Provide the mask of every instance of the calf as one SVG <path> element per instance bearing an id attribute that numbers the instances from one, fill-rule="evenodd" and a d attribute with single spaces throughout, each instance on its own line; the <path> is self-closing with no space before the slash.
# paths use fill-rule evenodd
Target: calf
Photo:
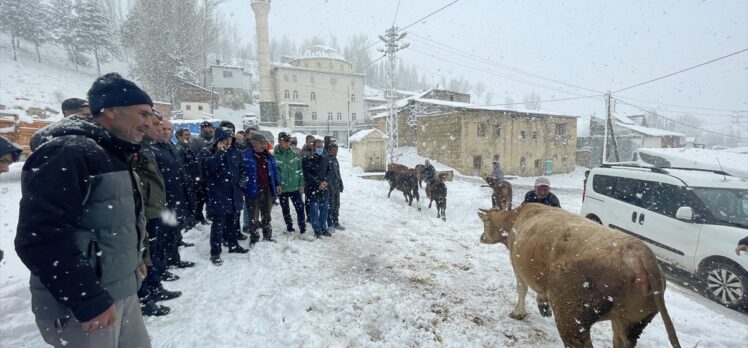
<path id="1" fill-rule="evenodd" d="M 427 196 L 430 200 L 429 205 L 429 210 L 433 201 L 436 201 L 437 218 L 441 217 L 443 221 L 446 221 L 446 216 L 445 212 L 446 208 L 447 192 L 447 188 L 444 182 L 444 174 L 439 174 L 437 178 L 432 182 L 427 184 L 426 189 Z"/>
<path id="2" fill-rule="evenodd" d="M 425 165 L 421 164 L 419 164 L 415 166 L 415 169 L 418 180 L 418 184 L 419 188 L 422 187 L 422 183 L 424 179 L 423 176 L 423 172 L 425 168 Z"/>
<path id="3" fill-rule="evenodd" d="M 492 188 L 493 192 L 492 197 L 492 207 L 501 210 L 507 211 L 512 209 L 512 185 L 508 181 L 504 180 L 496 180 L 496 177 L 488 176 L 483 179 L 488 183 L 488 187 Z"/>
<path id="4" fill-rule="evenodd" d="M 388 169 L 385 174 L 385 179 L 389 181 L 390 187 L 388 194 L 388 199 L 390 196 L 392 191 L 396 188 L 403 192 L 405 199 L 409 206 L 412 206 L 413 199 L 415 198 L 418 210 L 421 210 L 417 176 L 415 170 L 400 164 L 393 163 L 393 164 L 388 165 Z"/>
<path id="5" fill-rule="evenodd" d="M 657 313 L 661 315 L 672 347 L 680 347 L 672 322 L 664 302 L 665 280 L 653 254 L 640 240 L 560 209 L 540 204 L 527 203 L 512 211 L 482 210 L 478 213 L 484 224 L 484 231 L 479 241 L 488 244 L 504 243 L 509 250 L 510 260 L 517 280 L 518 302 L 509 317 L 522 320 L 527 314 L 524 301 L 529 285 L 537 294 L 538 308 L 543 316 L 554 315 L 558 330 L 565 347 L 591 347 L 590 328 L 595 322 L 611 320 L 613 331 L 613 347 L 633 347 L 644 329 Z"/>

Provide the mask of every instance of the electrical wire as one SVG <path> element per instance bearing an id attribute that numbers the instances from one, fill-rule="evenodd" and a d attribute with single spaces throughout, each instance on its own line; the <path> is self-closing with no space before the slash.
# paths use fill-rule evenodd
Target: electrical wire
<path id="1" fill-rule="evenodd" d="M 703 63 L 699 64 L 665 75 L 656 78 L 640 83 L 611 92 L 613 93 L 619 93 L 619 92 L 637 87 L 656 81 L 688 71 L 711 63 L 742 53 L 748 51 L 748 48 L 747 48 L 716 58 Z"/>
<path id="2" fill-rule="evenodd" d="M 718 111 L 727 112 L 748 113 L 748 110 L 739 110 L 720 108 L 706 107 L 688 106 L 675 104 L 671 104 L 653 101 L 644 99 L 636 98 L 625 96 L 620 96 L 616 96 L 623 99 L 636 101 L 645 103 L 680 108 L 691 110 L 695 110 Z"/>
<path id="3" fill-rule="evenodd" d="M 391 26 L 395 27 L 393 26 L 395 25 L 399 10 L 400 4 L 400 0 L 398 0 L 395 15 Z"/>
<path id="4" fill-rule="evenodd" d="M 653 111 L 627 102 L 620 99 L 611 97 L 611 98 L 629 106 L 652 115 L 677 124 L 698 130 L 704 132 L 723 136 L 733 138 L 744 140 L 748 140 L 748 138 L 735 136 L 717 132 L 698 127 L 682 122 L 665 117 Z"/>
<path id="5" fill-rule="evenodd" d="M 400 28 L 395 32 L 400 32 L 405 30 L 435 14 L 441 11 L 458 2 L 460 0 L 455 0 L 450 3 L 436 10 L 421 18 L 402 28 Z"/>

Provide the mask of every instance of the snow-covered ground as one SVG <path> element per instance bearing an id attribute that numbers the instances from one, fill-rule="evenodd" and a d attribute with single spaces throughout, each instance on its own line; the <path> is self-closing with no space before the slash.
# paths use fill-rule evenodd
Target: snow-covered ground
<path id="1" fill-rule="evenodd" d="M 535 309 L 534 295 L 528 296 L 529 317 L 524 321 L 511 320 L 508 315 L 516 301 L 515 282 L 505 247 L 484 245 L 477 242 L 483 228 L 475 210 L 490 206 L 490 189 L 480 187 L 480 178 L 457 176 L 448 186 L 447 222 L 437 219 L 435 209 L 427 209 L 428 202 L 421 201 L 422 211 L 407 206 L 398 190 L 387 199 L 387 182 L 359 178 L 360 168 L 351 168 L 350 152 L 342 148 L 339 155 L 346 189 L 342 196 L 341 219 L 347 230 L 335 234 L 332 238 L 310 242 L 286 238 L 279 207 L 273 209 L 273 226 L 278 243 L 260 242 L 247 255 L 224 254 L 225 262 L 220 268 L 209 263 L 208 228 L 194 229 L 185 236 L 197 246 L 183 250 L 183 258 L 198 263 L 194 268 L 175 271 L 182 279 L 165 284 L 168 289 L 183 291 L 182 297 L 162 303 L 172 308 L 172 314 L 158 318 L 147 318 L 146 322 L 155 347 L 456 347 L 561 347 L 553 319 L 541 317 Z M 0 175 L 0 244 L 7 254 L 0 267 L 0 347 L 43 347 L 30 310 L 27 270 L 20 262 L 12 248 L 20 196 L 20 165 L 14 164 L 11 173 Z M 737 347 L 748 341 L 748 320 L 746 315 L 728 310 L 699 297 L 692 292 L 669 284 L 666 302 L 683 347 Z M 577 212 L 581 203 L 582 170 L 568 175 L 557 175 L 550 178 L 565 209 Z M 659 316 L 644 330 L 639 347 L 669 347 L 664 327 Z M 593 341 L 597 347 L 612 347 L 610 323 L 597 323 L 592 330 Z M 515 179 L 514 199 L 517 203 L 535 178 Z M 407 148 L 401 161 L 410 165 L 424 161 Z M 437 170 L 449 169 L 436 162 Z"/>

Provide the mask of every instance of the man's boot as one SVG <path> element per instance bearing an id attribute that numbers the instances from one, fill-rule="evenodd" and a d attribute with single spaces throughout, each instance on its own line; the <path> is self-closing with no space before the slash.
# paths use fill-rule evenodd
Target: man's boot
<path id="1" fill-rule="evenodd" d="M 142 315 L 149 316 L 162 316 L 170 313 L 170 308 L 168 307 L 156 304 L 156 302 L 152 300 L 148 300 L 141 304 L 141 309 Z"/>

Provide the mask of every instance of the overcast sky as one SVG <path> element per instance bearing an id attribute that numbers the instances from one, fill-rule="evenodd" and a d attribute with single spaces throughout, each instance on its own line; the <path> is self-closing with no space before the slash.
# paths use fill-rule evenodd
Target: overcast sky
<path id="1" fill-rule="evenodd" d="M 543 100 L 591 95 L 596 93 L 526 76 L 438 48 L 447 47 L 465 51 L 499 65 L 511 67 L 600 92 L 619 89 L 748 48 L 748 0 L 712 1 L 525 1 L 461 0 L 406 30 L 412 34 L 404 39 L 412 45 L 399 55 L 404 62 L 416 64 L 437 82 L 444 76 L 448 78 L 462 76 L 474 82 L 483 81 L 494 94 L 493 104 L 503 103 L 505 94 L 520 103 L 526 93 L 538 92 Z M 737 55 L 672 77 L 623 92 L 618 95 L 650 101 L 628 100 L 642 107 L 657 109 L 664 115 L 673 117 L 683 112 L 728 115 L 734 110 L 744 111 L 739 115 L 748 116 L 748 102 L 748 51 Z M 273 0 L 269 17 L 271 38 L 291 37 L 298 42 L 314 35 L 326 37 L 333 32 L 342 45 L 351 34 L 364 33 L 373 40 L 393 23 L 398 0 Z M 401 0 L 396 25 L 403 28 L 453 0 Z M 250 41 L 255 39 L 255 22 L 249 0 L 229 0 L 224 6 L 228 20 L 235 21 Z M 541 104 L 543 109 L 580 115 L 604 114 L 603 97 Z M 730 117 L 698 115 L 708 119 L 712 125 L 728 125 Z M 616 108 L 623 113 L 638 112 L 620 104 Z M 688 107 L 726 109 L 718 111 L 683 108 Z M 527 81 L 532 84 L 515 82 L 510 79 Z M 748 117 L 742 119 L 748 128 Z M 650 102 L 679 105 L 668 106 Z"/>

